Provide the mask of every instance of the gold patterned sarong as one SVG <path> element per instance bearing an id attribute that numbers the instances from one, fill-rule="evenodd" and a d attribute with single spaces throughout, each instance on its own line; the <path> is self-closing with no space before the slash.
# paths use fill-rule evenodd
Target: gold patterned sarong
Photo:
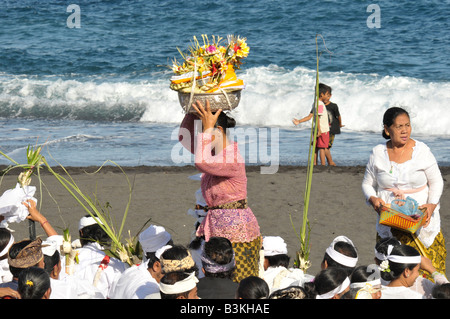
<path id="1" fill-rule="evenodd" d="M 235 262 L 236 266 L 233 275 L 233 281 L 238 283 L 242 280 L 250 276 L 259 276 L 259 264 L 261 244 L 261 237 L 257 237 L 256 239 L 250 242 L 238 242 L 232 243 L 235 255 Z"/>

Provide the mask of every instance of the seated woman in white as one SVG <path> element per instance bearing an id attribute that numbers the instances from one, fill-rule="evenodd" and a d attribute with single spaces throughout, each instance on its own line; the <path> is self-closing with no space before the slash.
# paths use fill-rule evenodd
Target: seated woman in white
<path id="1" fill-rule="evenodd" d="M 302 286 L 306 281 L 310 281 L 315 277 L 305 274 L 301 269 L 295 268 L 289 268 L 290 257 L 286 254 L 288 253 L 286 244 L 282 238 L 278 236 L 266 236 L 263 238 L 264 268 L 263 278 L 267 283 L 271 292 L 291 286 Z"/>

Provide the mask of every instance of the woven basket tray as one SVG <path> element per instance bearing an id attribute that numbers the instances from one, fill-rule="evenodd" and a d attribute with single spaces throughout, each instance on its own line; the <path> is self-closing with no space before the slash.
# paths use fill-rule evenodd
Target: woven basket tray
<path id="1" fill-rule="evenodd" d="M 202 93 L 194 94 L 192 101 L 193 104 L 196 101 L 200 101 L 205 108 L 206 106 L 206 101 L 209 100 L 210 104 L 211 111 L 214 112 L 220 109 L 225 110 L 231 110 L 235 108 L 239 105 L 241 94 L 241 90 L 237 90 L 224 93 L 220 92 L 210 93 Z M 196 113 L 196 112 L 189 103 L 191 97 L 191 93 L 186 93 L 178 92 L 178 96 L 180 104 L 184 110 L 188 113 Z"/>
<path id="2" fill-rule="evenodd" d="M 419 227 L 421 227 L 424 221 L 425 209 L 419 209 L 422 214 L 420 218 L 416 219 L 404 214 L 390 208 L 390 204 L 381 207 L 380 218 L 380 224 L 395 228 L 403 231 L 411 233 L 415 233 Z"/>

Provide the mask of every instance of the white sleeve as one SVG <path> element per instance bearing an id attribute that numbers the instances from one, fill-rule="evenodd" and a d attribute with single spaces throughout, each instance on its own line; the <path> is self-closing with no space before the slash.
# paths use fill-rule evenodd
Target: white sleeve
<path id="1" fill-rule="evenodd" d="M 372 152 L 371 156 L 370 156 L 368 164 L 367 163 L 366 168 L 362 184 L 362 190 L 366 200 L 368 202 L 369 198 L 373 196 L 377 197 L 377 193 L 376 189 L 377 185 L 375 169 L 374 162 L 374 153 Z"/>
<path id="2" fill-rule="evenodd" d="M 427 203 L 438 204 L 443 191 L 444 184 L 442 176 L 437 162 L 429 147 L 424 144 L 423 163 L 425 164 L 424 171 L 426 176 L 429 189 L 428 194 L 428 198 Z"/>
<path id="3" fill-rule="evenodd" d="M 427 177 L 429 189 L 428 196 L 428 203 L 434 204 L 438 204 L 440 200 L 440 198 L 443 192 L 443 187 L 444 185 L 442 176 L 438 166 L 436 162 L 435 164 L 429 167 L 425 170 L 425 173 Z"/>

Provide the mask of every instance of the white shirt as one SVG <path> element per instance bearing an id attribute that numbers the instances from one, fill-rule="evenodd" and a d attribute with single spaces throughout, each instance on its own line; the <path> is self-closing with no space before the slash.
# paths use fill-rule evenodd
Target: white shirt
<path id="1" fill-rule="evenodd" d="M 294 285 L 297 286 L 303 286 L 304 283 L 313 279 L 314 277 L 309 275 L 305 275 L 301 269 L 293 268 L 288 269 L 282 266 L 276 267 L 268 267 L 264 272 L 263 278 L 267 283 L 269 287 L 271 293 L 277 290 L 289 287 Z"/>
<path id="2" fill-rule="evenodd" d="M 67 282 L 50 278 L 51 288 L 50 300 L 51 299 L 77 299 L 77 292 L 75 288 Z"/>
<path id="3" fill-rule="evenodd" d="M 73 276 L 77 279 L 78 278 L 84 279 L 93 284 L 94 282 L 94 278 L 101 263 L 106 254 L 102 251 L 102 247 L 97 243 L 90 243 L 77 250 L 78 254 L 79 264 L 75 263 Z M 111 257 L 108 266 L 102 272 L 97 287 L 104 296 L 109 296 L 110 290 L 114 283 L 119 277 L 128 267 L 126 264 L 115 258 Z"/>
<path id="4" fill-rule="evenodd" d="M 60 277 L 57 281 L 63 282 L 75 289 L 76 293 L 76 299 L 106 299 L 106 296 L 95 287 L 91 283 L 84 279 L 76 278 L 72 275 L 68 275 L 60 273 Z"/>
<path id="5" fill-rule="evenodd" d="M 110 295 L 110 299 L 144 299 L 149 295 L 155 294 L 159 294 L 159 286 L 158 282 L 154 279 L 148 270 L 147 265 L 147 261 L 137 266 L 135 265 L 131 267 L 124 271 L 120 277 L 115 285 L 114 289 Z"/>
<path id="6" fill-rule="evenodd" d="M 13 277 L 9 269 L 8 259 L 7 258 L 0 261 L 0 283 L 4 283 L 12 281 Z"/>
<path id="7" fill-rule="evenodd" d="M 405 286 L 395 287 L 382 286 L 381 293 L 381 298 L 379 299 L 426 299 L 426 297 L 422 294 Z"/>
<path id="8" fill-rule="evenodd" d="M 388 156 L 386 143 L 375 146 L 367 164 L 362 186 L 362 190 L 367 201 L 372 196 L 381 198 L 387 204 L 392 202 L 395 198 L 394 194 L 386 189 L 397 188 L 401 190 L 414 189 L 418 189 L 426 185 L 424 189 L 417 192 L 405 195 L 415 199 L 421 205 L 429 203 L 438 204 L 432 215 L 429 226 L 419 228 L 416 234 L 423 244 L 428 248 L 433 242 L 435 237 L 439 232 L 441 227 L 439 209 L 439 201 L 443 191 L 443 180 L 436 160 L 434 156 L 427 145 L 422 142 L 415 140 L 415 145 L 413 148 L 412 159 L 400 164 L 390 161 Z M 382 225 L 377 221 L 376 229 L 379 235 L 383 238 L 392 236 L 389 227 Z"/>
<path id="9" fill-rule="evenodd" d="M 329 124 L 328 113 L 325 104 L 321 101 L 319 99 L 318 106 L 318 111 L 320 127 L 322 133 L 330 132 L 329 131 Z M 315 124 L 315 117 L 316 111 L 315 104 L 313 104 L 311 111 L 312 114 L 313 112 L 313 121 Z"/>
<path id="10" fill-rule="evenodd" d="M 193 249 L 189 249 L 191 253 L 193 259 L 198 268 L 199 269 L 201 270 L 203 266 L 201 259 L 201 256 L 204 245 L 204 241 L 203 240 L 200 248 L 195 250 Z M 205 276 L 203 272 L 204 271 L 199 271 L 199 273 L 197 277 L 199 279 L 203 278 Z"/>
<path id="11" fill-rule="evenodd" d="M 444 284 L 449 282 L 445 275 L 439 274 L 434 276 L 435 283 L 421 276 L 418 276 L 414 283 L 411 287 L 406 287 L 413 292 L 412 296 L 416 296 L 416 294 L 421 295 L 423 299 L 433 299 L 432 295 L 434 287 L 438 285 Z M 393 290 L 387 293 L 387 296 L 385 299 L 389 299 L 387 297 L 394 297 L 395 292 L 397 291 Z M 381 278 L 382 287 L 385 288 L 391 282 L 386 281 Z M 390 298 L 393 299 L 399 299 L 397 298 Z"/>

